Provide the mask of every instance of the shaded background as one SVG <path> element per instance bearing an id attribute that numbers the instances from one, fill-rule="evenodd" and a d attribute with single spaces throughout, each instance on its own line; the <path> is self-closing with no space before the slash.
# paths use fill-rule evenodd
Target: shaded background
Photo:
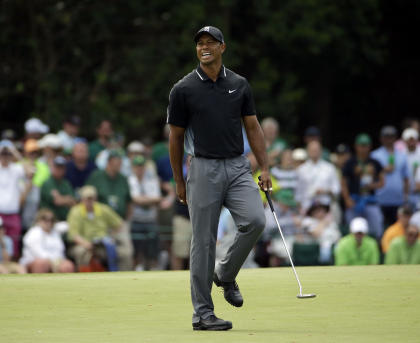
<path id="1" fill-rule="evenodd" d="M 223 30 L 227 44 L 224 60 L 227 67 L 247 77 L 253 89 L 260 118 L 270 116 L 279 120 L 283 136 L 293 144 L 300 144 L 303 131 L 308 125 L 317 125 L 321 128 L 326 145 L 330 147 L 342 142 L 351 143 L 358 132 L 365 131 L 377 139 L 379 128 L 385 124 L 393 124 L 400 128 L 403 117 L 418 117 L 419 99 L 418 91 L 420 55 L 416 47 L 419 37 L 420 1 L 403 1 L 370 0 L 359 1 L 309 0 L 218 0 L 201 2 L 194 0 L 56 1 L 2 0 L 0 8 L 0 129 L 12 128 L 22 135 L 23 122 L 33 115 L 45 120 L 55 132 L 61 125 L 62 119 L 70 114 L 80 114 L 83 123 L 81 135 L 93 138 L 95 122 L 104 117 L 112 119 L 117 129 L 129 139 L 145 137 L 159 139 L 165 122 L 168 93 L 175 82 L 197 65 L 192 36 L 203 25 L 215 25 Z"/>

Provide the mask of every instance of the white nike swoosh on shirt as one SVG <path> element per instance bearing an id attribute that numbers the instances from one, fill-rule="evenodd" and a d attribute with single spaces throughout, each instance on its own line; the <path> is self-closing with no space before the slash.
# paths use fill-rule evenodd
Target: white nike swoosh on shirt
<path id="1" fill-rule="evenodd" d="M 236 91 L 236 89 L 232 90 L 227 90 L 229 91 L 229 95 L 230 94 Z"/>

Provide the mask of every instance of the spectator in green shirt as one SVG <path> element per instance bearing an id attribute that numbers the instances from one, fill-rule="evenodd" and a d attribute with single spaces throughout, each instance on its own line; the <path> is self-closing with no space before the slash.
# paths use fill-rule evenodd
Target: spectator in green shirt
<path id="1" fill-rule="evenodd" d="M 42 184 L 40 207 L 43 208 L 47 208 L 51 209 L 58 221 L 65 221 L 70 207 L 71 207 L 76 203 L 72 187 L 69 182 L 65 178 L 67 160 L 61 156 L 57 156 L 53 161 L 52 169 L 50 178 Z"/>
<path id="2" fill-rule="evenodd" d="M 338 243 L 335 249 L 335 265 L 362 265 L 379 264 L 379 249 L 376 241 L 367 235 L 368 231 L 368 222 L 363 217 L 355 217 L 350 223 L 350 234 L 342 238 Z"/>
<path id="3" fill-rule="evenodd" d="M 120 152 L 116 150 L 111 150 L 109 154 L 107 164 L 105 170 L 97 170 L 92 173 L 85 184 L 94 186 L 97 190 L 98 194 L 98 201 L 108 205 L 122 217 L 122 218 L 127 219 L 130 204 L 131 200 L 128 182 L 126 177 L 121 174 L 120 171 L 122 161 L 122 157 Z"/>
<path id="4" fill-rule="evenodd" d="M 94 161 L 99 153 L 103 150 L 107 149 L 113 136 L 113 131 L 112 124 L 109 120 L 105 119 L 99 123 L 96 129 L 97 139 L 89 144 L 89 156 L 90 160 Z"/>
<path id="5" fill-rule="evenodd" d="M 420 264 L 420 241 L 418 240 L 419 232 L 419 228 L 416 223 L 411 222 L 406 231 L 404 236 L 397 237 L 392 240 L 391 244 L 387 253 L 385 257 L 385 264 Z"/>

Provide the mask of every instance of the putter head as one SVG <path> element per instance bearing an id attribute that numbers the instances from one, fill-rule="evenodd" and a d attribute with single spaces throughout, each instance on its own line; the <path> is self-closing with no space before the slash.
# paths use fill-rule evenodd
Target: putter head
<path id="1" fill-rule="evenodd" d="M 298 293 L 297 298 L 301 299 L 312 298 L 316 297 L 316 294 L 299 294 Z"/>

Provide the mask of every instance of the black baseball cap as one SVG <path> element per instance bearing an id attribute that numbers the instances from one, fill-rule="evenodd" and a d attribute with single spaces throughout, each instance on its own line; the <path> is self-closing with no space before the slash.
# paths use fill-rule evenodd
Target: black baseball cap
<path id="1" fill-rule="evenodd" d="M 319 137 L 321 134 L 321 133 L 318 127 L 314 126 L 310 126 L 312 127 L 308 127 L 305 131 L 304 136 L 315 136 Z"/>
<path id="2" fill-rule="evenodd" d="M 53 161 L 53 163 L 57 166 L 65 166 L 67 165 L 67 161 L 64 157 L 59 155 L 60 156 L 55 157 Z"/>
<path id="3" fill-rule="evenodd" d="M 81 120 L 79 116 L 73 115 L 74 116 L 70 116 L 66 118 L 64 122 L 67 123 L 77 126 L 80 126 L 81 122 Z"/>
<path id="4" fill-rule="evenodd" d="M 393 126 L 389 126 L 391 125 L 382 127 L 381 131 L 380 133 L 381 137 L 388 136 L 388 137 L 393 136 L 393 137 L 397 136 L 397 129 Z"/>
<path id="5" fill-rule="evenodd" d="M 205 26 L 202 28 L 195 34 L 194 39 L 195 43 L 197 43 L 197 42 L 202 35 L 206 33 L 212 36 L 213 38 L 222 43 L 224 43 L 224 38 L 222 33 L 221 30 L 213 26 Z"/>

